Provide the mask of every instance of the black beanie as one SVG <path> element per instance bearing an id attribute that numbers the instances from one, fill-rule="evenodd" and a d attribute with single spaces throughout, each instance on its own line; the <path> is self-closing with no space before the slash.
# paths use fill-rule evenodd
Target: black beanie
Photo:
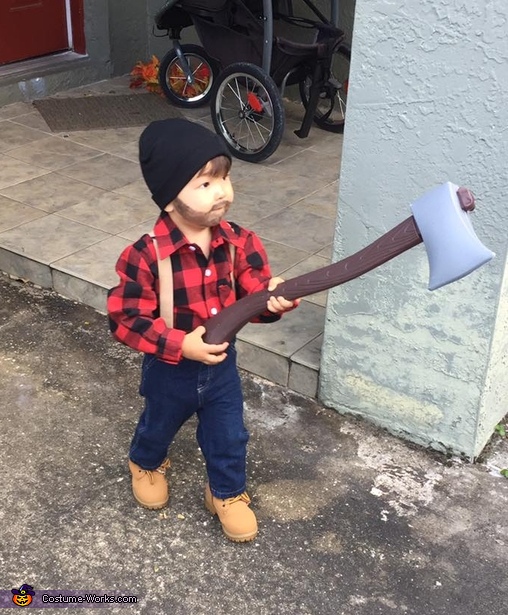
<path id="1" fill-rule="evenodd" d="M 162 210 L 173 200 L 199 170 L 215 157 L 223 155 L 231 159 L 231 155 L 223 143 L 217 135 L 202 125 L 183 119 L 167 119 L 152 122 L 145 128 L 140 137 L 139 144 L 139 158 L 143 176 L 155 202 Z"/>

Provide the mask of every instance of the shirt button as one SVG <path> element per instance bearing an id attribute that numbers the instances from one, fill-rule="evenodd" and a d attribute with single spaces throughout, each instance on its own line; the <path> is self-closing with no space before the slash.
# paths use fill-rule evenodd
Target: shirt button
<path id="1" fill-rule="evenodd" d="M 191 251 L 195 251 L 196 249 L 197 248 L 193 245 L 190 245 L 189 248 Z"/>
<path id="2" fill-rule="evenodd" d="M 212 307 L 210 311 L 212 315 L 216 315 L 218 312 L 217 308 L 214 307 L 213 309 Z"/>
<path id="3" fill-rule="evenodd" d="M 212 274 L 211 270 L 210 269 L 206 269 L 205 271 L 205 275 L 206 277 L 210 277 Z"/>

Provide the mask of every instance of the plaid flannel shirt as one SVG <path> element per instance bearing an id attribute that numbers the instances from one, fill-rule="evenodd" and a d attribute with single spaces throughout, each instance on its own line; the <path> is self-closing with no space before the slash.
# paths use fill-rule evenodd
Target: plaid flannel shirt
<path id="1" fill-rule="evenodd" d="M 181 232 L 167 213 L 163 212 L 157 221 L 154 230 L 161 259 L 171 257 L 173 272 L 174 298 L 174 327 L 169 329 L 159 312 L 159 287 L 157 257 L 152 238 L 147 233 L 123 251 L 115 267 L 121 281 L 108 292 L 108 313 L 111 332 L 117 340 L 139 351 L 155 355 L 163 361 L 175 364 L 182 358 L 182 344 L 184 336 L 212 316 L 242 297 L 267 288 L 271 275 L 265 250 L 257 235 L 233 223 L 223 221 L 213 228 L 209 259 L 205 256 L 199 246 L 190 243 Z M 251 322 L 272 322 L 281 318 L 267 310 Z M 236 294 L 233 290 L 231 276 L 233 265 L 228 244 L 234 244 L 236 252 L 234 270 Z"/>

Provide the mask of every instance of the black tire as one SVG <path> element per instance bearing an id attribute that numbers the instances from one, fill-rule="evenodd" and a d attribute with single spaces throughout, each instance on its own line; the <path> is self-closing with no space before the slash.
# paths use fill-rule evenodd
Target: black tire
<path id="1" fill-rule="evenodd" d="M 250 63 L 235 63 L 230 65 L 217 76 L 212 95 L 211 113 L 213 124 L 217 133 L 225 142 L 228 148 L 235 157 L 250 162 L 260 162 L 273 154 L 279 145 L 283 135 L 285 123 L 285 115 L 281 95 L 273 79 L 258 66 Z"/>
<path id="2" fill-rule="evenodd" d="M 195 78 L 195 84 L 188 84 L 180 61 L 174 48 L 169 50 L 161 61 L 159 69 L 159 83 L 164 94 L 170 102 L 179 107 L 194 108 L 207 104 L 211 98 L 214 79 L 218 72 L 218 65 L 206 52 L 201 46 L 189 44 L 183 44 L 181 48 Z"/>
<path id="3" fill-rule="evenodd" d="M 351 56 L 351 48 L 343 43 L 333 55 L 330 76 L 322 87 L 317 108 L 313 120 L 321 128 L 329 132 L 342 133 L 345 125 L 350 62 Z M 307 108 L 310 96 L 311 77 L 307 77 L 299 83 L 300 96 L 305 108 Z"/>

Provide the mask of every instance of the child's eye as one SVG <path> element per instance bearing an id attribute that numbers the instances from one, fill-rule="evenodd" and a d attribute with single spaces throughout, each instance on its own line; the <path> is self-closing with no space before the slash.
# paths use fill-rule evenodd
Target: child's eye
<path id="1" fill-rule="evenodd" d="M 205 188 L 209 187 L 210 183 L 211 182 L 205 182 L 200 186 L 204 188 Z"/>

